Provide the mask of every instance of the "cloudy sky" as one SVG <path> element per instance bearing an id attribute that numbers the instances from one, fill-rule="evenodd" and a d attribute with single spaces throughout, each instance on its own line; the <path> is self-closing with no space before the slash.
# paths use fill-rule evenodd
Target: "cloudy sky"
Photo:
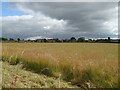
<path id="1" fill-rule="evenodd" d="M 78 38 L 78 37 L 95 38 L 106 38 L 110 36 L 112 38 L 117 38 L 118 36 L 118 3 L 116 2 L 68 2 L 20 2 L 5 2 L 3 3 L 2 4 L 2 15 L 0 15 L 0 19 L 2 19 L 2 35 L 3 37 L 12 38 L 25 38 L 23 39 L 30 38 L 69 38 L 74 36 L 74 37 Z"/>

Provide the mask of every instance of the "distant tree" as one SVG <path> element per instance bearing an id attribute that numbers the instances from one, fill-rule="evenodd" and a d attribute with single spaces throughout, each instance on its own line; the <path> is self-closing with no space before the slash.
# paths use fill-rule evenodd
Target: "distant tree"
<path id="1" fill-rule="evenodd" d="M 57 38 L 56 37 L 55 42 L 62 42 Z"/>
<path id="2" fill-rule="evenodd" d="M 4 37 L 0 38 L 0 40 L 5 41 L 9 40 L 6 38 L 2 38 Z"/>
<path id="3" fill-rule="evenodd" d="M 108 42 L 112 41 L 111 40 L 109 36 L 108 38 Z"/>
<path id="4" fill-rule="evenodd" d="M 20 42 L 20 38 L 17 38 L 17 41 Z"/>
<path id="5" fill-rule="evenodd" d="M 88 39 L 88 42 L 92 42 L 93 40 L 92 39 Z"/>
<path id="6" fill-rule="evenodd" d="M 119 44 L 120 43 L 120 39 L 118 39 Z"/>
<path id="7" fill-rule="evenodd" d="M 29 39 L 26 41 L 30 42 L 32 40 Z M 37 40 L 34 41 L 37 42 Z"/>
<path id="8" fill-rule="evenodd" d="M 9 38 L 9 41 L 14 41 L 14 39 L 13 38 Z"/>
<path id="9" fill-rule="evenodd" d="M 75 37 L 71 37 L 70 41 L 73 42 L 77 41 L 76 40 L 76 38 Z"/>
<path id="10" fill-rule="evenodd" d="M 47 42 L 47 40 L 45 39 L 42 40 L 45 42 Z"/>
<path id="11" fill-rule="evenodd" d="M 63 39 L 62 42 L 69 42 L 69 40 L 65 39 Z"/>
<path id="12" fill-rule="evenodd" d="M 85 37 L 80 37 L 79 39 L 78 37 L 78 42 L 84 42 L 85 41 Z"/>

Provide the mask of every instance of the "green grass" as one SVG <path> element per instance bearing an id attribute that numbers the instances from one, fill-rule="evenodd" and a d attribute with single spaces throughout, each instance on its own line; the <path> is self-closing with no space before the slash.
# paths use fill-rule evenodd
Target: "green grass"
<path id="1" fill-rule="evenodd" d="M 118 44 L 100 43 L 3 43 L 2 52 L 3 61 L 8 61 L 10 64 L 15 65 L 20 62 L 22 62 L 25 68 L 29 70 L 32 70 L 37 73 L 42 73 L 48 76 L 55 77 L 59 77 L 63 80 L 70 82 L 75 85 L 81 86 L 85 84 L 86 82 L 90 84 L 90 87 L 96 87 L 111 88 L 118 87 Z"/>

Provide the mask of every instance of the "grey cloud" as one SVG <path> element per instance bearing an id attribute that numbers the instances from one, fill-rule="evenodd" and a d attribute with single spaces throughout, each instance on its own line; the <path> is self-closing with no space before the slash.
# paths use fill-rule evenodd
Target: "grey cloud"
<path id="1" fill-rule="evenodd" d="M 117 14 L 117 10 L 114 8 L 117 7 L 117 3 L 103 2 L 98 2 L 100 3 L 94 2 L 53 2 L 55 3 L 49 2 L 28 2 L 24 3 L 23 2 L 19 3 L 13 3 L 17 8 L 26 14 L 37 14 L 41 13 L 48 17 L 52 18 L 50 19 L 62 20 L 60 19 L 67 21 L 67 24 L 63 32 L 60 32 L 60 29 L 52 31 L 46 31 L 42 30 L 42 28 L 37 25 L 37 26 L 33 24 L 36 24 L 36 21 L 34 22 L 22 21 L 24 22 L 17 22 L 16 25 L 20 25 L 19 27 L 17 26 L 13 26 L 12 29 L 19 30 L 17 29 L 24 30 L 17 33 L 23 33 L 22 35 L 23 37 L 27 37 L 36 35 L 40 35 L 38 34 L 45 36 L 43 35 L 50 37 L 55 37 L 68 38 L 72 36 L 78 37 L 82 36 L 95 38 L 93 37 L 96 37 L 101 38 L 111 36 L 111 37 L 115 37 L 118 35 L 113 34 L 112 30 L 111 29 L 113 28 L 109 28 L 109 25 L 104 25 L 105 22 L 112 22 L 117 28 L 117 23 L 115 19 L 117 19 L 118 18 L 116 14 Z M 26 32 L 27 34 L 27 27 L 30 32 L 28 35 L 24 35 Z M 8 28 L 8 27 L 10 24 L 4 27 L 3 26 L 3 30 Z M 6 31 L 2 34 L 7 35 Z M 39 17 L 38 15 L 37 17 Z M 110 25 L 112 25 L 111 23 Z M 10 31 L 9 29 L 8 31 Z M 12 3 L 11 4 L 12 6 Z M 12 22 L 11 23 L 12 25 Z M 15 28 L 16 27 L 18 28 Z M 35 31 L 32 31 L 33 30 Z"/>

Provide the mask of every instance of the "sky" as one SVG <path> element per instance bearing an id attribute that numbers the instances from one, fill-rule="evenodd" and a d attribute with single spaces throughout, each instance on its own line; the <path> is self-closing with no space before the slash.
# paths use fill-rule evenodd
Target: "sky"
<path id="1" fill-rule="evenodd" d="M 62 39 L 74 37 L 79 38 L 79 37 L 94 38 L 105 38 L 109 37 L 114 38 L 118 38 L 118 3 L 116 2 L 68 2 L 2 2 L 2 16 L 0 13 L 0 20 L 2 20 L 2 35 L 3 37 L 12 38 L 32 39 L 41 38 L 64 38 Z"/>

